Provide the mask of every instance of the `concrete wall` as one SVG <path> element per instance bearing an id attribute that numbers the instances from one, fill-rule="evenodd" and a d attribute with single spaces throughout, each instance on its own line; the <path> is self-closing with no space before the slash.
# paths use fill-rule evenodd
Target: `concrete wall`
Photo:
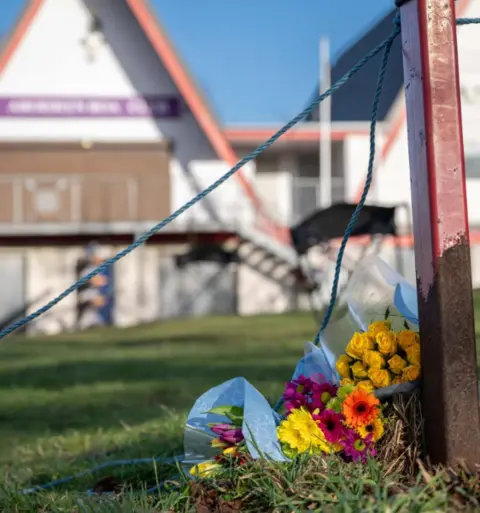
<path id="1" fill-rule="evenodd" d="M 114 318 L 117 326 L 129 326 L 174 317 L 231 314 L 249 315 L 290 310 L 293 301 L 291 287 L 285 287 L 243 264 L 231 264 L 225 267 L 212 263 L 195 263 L 186 268 L 177 268 L 174 256 L 184 253 L 188 249 L 186 245 L 149 245 L 138 248 L 114 264 L 115 297 Z M 0 295 L 0 317 L 5 317 L 24 302 L 35 301 L 26 313 L 31 313 L 67 288 L 76 281 L 75 264 L 84 251 L 82 247 L 52 247 L 30 248 L 0 249 L 0 272 L 5 271 L 14 277 L 14 283 Z M 28 331 L 32 333 L 57 333 L 76 329 L 76 294 L 73 293 L 38 319 L 29 324 Z M 97 254 L 103 258 L 110 258 L 124 247 L 118 246 L 100 246 Z M 11 273 L 13 268 L 19 269 L 20 275 Z"/>

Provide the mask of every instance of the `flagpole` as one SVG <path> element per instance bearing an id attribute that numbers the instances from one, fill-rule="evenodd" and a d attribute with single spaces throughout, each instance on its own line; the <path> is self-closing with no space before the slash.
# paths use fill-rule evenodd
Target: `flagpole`
<path id="1" fill-rule="evenodd" d="M 332 204 L 332 169 L 331 146 L 331 98 L 329 97 L 319 104 L 319 182 L 318 203 L 321 208 L 326 208 Z M 321 94 L 330 88 L 331 80 L 330 45 L 328 37 L 325 36 L 320 39 L 319 46 L 319 93 Z"/>

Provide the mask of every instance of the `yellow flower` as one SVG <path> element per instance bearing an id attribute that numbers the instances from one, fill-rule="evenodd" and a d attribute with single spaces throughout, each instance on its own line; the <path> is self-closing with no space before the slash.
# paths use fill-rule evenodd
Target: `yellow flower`
<path id="1" fill-rule="evenodd" d="M 235 446 L 234 446 L 226 448 L 223 452 L 223 454 L 233 456 L 237 454 L 238 450 L 239 449 Z"/>
<path id="2" fill-rule="evenodd" d="M 383 436 L 384 432 L 384 425 L 382 419 L 378 417 L 374 419 L 368 424 L 363 426 L 357 427 L 357 431 L 364 440 L 367 436 L 372 435 L 372 440 L 375 442 L 379 440 Z"/>
<path id="3" fill-rule="evenodd" d="M 385 358 L 377 351 L 368 350 L 364 352 L 364 355 L 363 360 L 365 364 L 371 368 L 381 368 L 385 367 Z"/>
<path id="4" fill-rule="evenodd" d="M 389 331 L 385 331 L 377 334 L 376 340 L 378 347 L 378 351 L 384 355 L 388 356 L 392 356 L 396 353 L 398 348 L 396 338 L 396 333 Z"/>
<path id="5" fill-rule="evenodd" d="M 367 380 L 363 380 L 358 382 L 356 386 L 360 389 L 368 393 L 372 393 L 373 392 L 375 388 L 372 382 L 368 379 Z"/>
<path id="6" fill-rule="evenodd" d="M 415 343 L 408 347 L 407 347 L 405 351 L 407 355 L 408 362 L 413 365 L 418 366 L 420 366 L 421 357 L 420 350 L 420 344 L 416 343 Z"/>
<path id="7" fill-rule="evenodd" d="M 341 378 L 340 384 L 341 386 L 348 385 L 354 385 L 354 381 L 352 379 L 348 378 L 343 378 L 342 380 Z"/>
<path id="8" fill-rule="evenodd" d="M 419 366 L 415 365 L 411 365 L 406 367 L 403 371 L 402 378 L 404 382 L 410 382 L 419 379 L 421 370 Z"/>
<path id="9" fill-rule="evenodd" d="M 336 369 L 340 376 L 340 377 L 345 378 L 349 378 L 351 377 L 350 368 L 350 364 L 353 360 L 347 355 L 341 355 L 338 359 L 336 363 Z"/>
<path id="10" fill-rule="evenodd" d="M 379 333 L 386 331 L 389 331 L 391 327 L 391 321 L 385 320 L 387 321 L 378 321 L 371 323 L 368 327 L 368 332 L 372 334 L 375 338 Z"/>
<path id="11" fill-rule="evenodd" d="M 403 371 L 403 369 L 407 366 L 407 362 L 400 356 L 397 354 L 388 360 L 389 369 L 395 374 L 401 375 Z"/>
<path id="12" fill-rule="evenodd" d="M 376 388 L 381 388 L 385 387 L 390 386 L 391 382 L 391 375 L 389 371 L 385 369 L 379 369 L 373 368 L 368 371 L 368 376 L 371 381 Z"/>
<path id="13" fill-rule="evenodd" d="M 394 385 L 396 385 L 404 383 L 403 378 L 400 376 L 395 376 L 393 379 L 391 384 Z"/>
<path id="14" fill-rule="evenodd" d="M 215 438 L 211 441 L 211 445 L 214 449 L 215 448 L 223 449 L 228 447 L 229 446 L 228 443 L 227 443 L 223 441 L 219 438 Z"/>
<path id="15" fill-rule="evenodd" d="M 365 332 L 361 334 L 365 344 L 365 350 L 371 350 L 375 348 L 375 337 L 372 333 L 366 332 Z"/>
<path id="16" fill-rule="evenodd" d="M 292 410 L 286 419 L 282 421 L 277 429 L 277 433 L 279 441 L 287 445 L 293 450 L 298 453 L 313 452 L 320 451 L 326 453 L 338 452 L 342 446 L 330 444 L 326 441 L 324 433 L 315 422 L 310 412 L 302 408 Z"/>
<path id="17" fill-rule="evenodd" d="M 398 344 L 404 351 L 410 346 L 416 343 L 420 342 L 419 334 L 413 331 L 409 330 L 404 330 L 397 333 L 397 338 Z"/>
<path id="18" fill-rule="evenodd" d="M 351 367 L 352 374 L 353 374 L 355 378 L 366 378 L 368 375 L 367 370 L 364 364 L 360 361 L 356 361 Z"/>
<path id="19" fill-rule="evenodd" d="M 213 461 L 206 461 L 196 465 L 189 471 L 192 476 L 204 477 L 208 477 L 214 474 L 221 466 L 221 465 Z"/>
<path id="20" fill-rule="evenodd" d="M 373 340 L 369 337 L 362 333 L 356 332 L 352 337 L 346 348 L 345 352 L 351 357 L 355 359 L 362 359 L 364 351 L 367 349 L 372 349 L 374 344 Z"/>

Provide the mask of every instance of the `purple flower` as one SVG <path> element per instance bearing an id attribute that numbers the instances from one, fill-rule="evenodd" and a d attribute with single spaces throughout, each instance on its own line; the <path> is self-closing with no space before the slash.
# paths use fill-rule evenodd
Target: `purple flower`
<path id="1" fill-rule="evenodd" d="M 228 431 L 224 431 L 221 435 L 220 433 L 220 439 L 230 444 L 234 445 L 240 443 L 244 438 L 243 434 L 241 429 L 237 428 L 238 429 L 232 429 Z"/>
<path id="2" fill-rule="evenodd" d="M 313 410 L 318 409 L 322 411 L 330 400 L 336 396 L 339 387 L 329 383 L 325 382 L 321 384 L 316 384 L 313 390 L 312 397 L 311 401 Z"/>
<path id="3" fill-rule="evenodd" d="M 345 456 L 355 462 L 359 461 L 363 463 L 367 462 L 367 457 L 373 457 L 376 453 L 375 449 L 373 448 L 372 435 L 370 435 L 364 439 L 356 432 L 352 430 L 348 430 L 346 437 L 343 443 Z"/>
<path id="4" fill-rule="evenodd" d="M 289 411 L 293 409 L 299 408 L 304 405 L 305 401 L 303 394 L 303 387 L 295 382 L 289 382 L 286 386 L 285 392 L 283 397 L 286 409 Z"/>
<path id="5" fill-rule="evenodd" d="M 286 409 L 289 411 L 293 409 L 297 409 L 303 406 L 308 406 L 314 385 L 312 380 L 301 375 L 298 378 L 287 383 L 283 397 Z"/>
<path id="6" fill-rule="evenodd" d="M 298 378 L 287 383 L 283 397 L 287 412 L 293 409 L 297 409 L 303 406 L 307 408 L 312 412 L 317 409 L 322 411 L 329 400 L 337 394 L 337 387 L 327 382 L 323 375 L 317 374 L 310 378 L 300 375 Z"/>
<path id="7" fill-rule="evenodd" d="M 224 423 L 221 423 L 211 426 L 211 429 L 215 434 L 222 435 L 224 432 L 232 430 L 232 426 L 229 424 Z"/>

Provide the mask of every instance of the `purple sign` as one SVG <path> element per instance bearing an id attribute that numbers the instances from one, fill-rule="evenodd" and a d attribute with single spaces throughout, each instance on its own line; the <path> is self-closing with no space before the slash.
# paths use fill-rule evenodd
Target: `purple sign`
<path id="1" fill-rule="evenodd" d="M 14 96 L 12 97 L 0 97 L 0 117 L 25 118 L 124 118 L 152 117 L 158 119 L 173 118 L 179 118 L 182 112 L 182 103 L 179 97 L 174 96 L 104 97 L 55 97 L 51 96 L 37 97 Z"/>

